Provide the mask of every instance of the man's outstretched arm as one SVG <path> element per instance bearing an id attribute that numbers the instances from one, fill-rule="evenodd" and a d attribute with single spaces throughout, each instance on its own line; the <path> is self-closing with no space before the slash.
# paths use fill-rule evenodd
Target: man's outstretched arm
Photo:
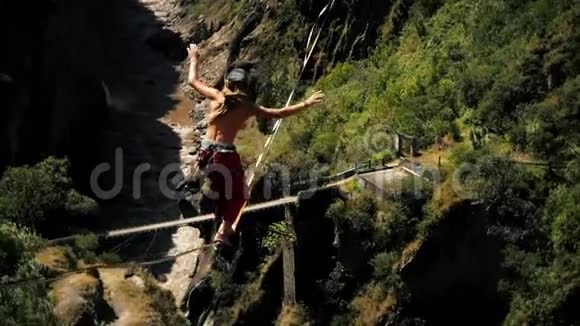
<path id="1" fill-rule="evenodd" d="M 223 94 L 218 90 L 207 85 L 199 79 L 198 71 L 199 59 L 199 52 L 197 46 L 191 43 L 187 50 L 189 54 L 190 64 L 188 82 L 194 89 L 202 95 L 212 100 L 223 101 Z"/>
<path id="2" fill-rule="evenodd" d="M 269 118 L 278 118 L 276 119 L 285 118 L 294 115 L 300 112 L 309 107 L 322 103 L 324 96 L 323 92 L 317 91 L 310 98 L 303 102 L 290 106 L 278 109 L 270 108 L 259 106 L 256 107 L 256 115 L 259 116 Z"/>

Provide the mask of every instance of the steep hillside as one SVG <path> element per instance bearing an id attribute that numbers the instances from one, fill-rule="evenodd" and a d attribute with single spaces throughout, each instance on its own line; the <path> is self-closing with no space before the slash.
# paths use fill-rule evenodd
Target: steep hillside
<path id="1" fill-rule="evenodd" d="M 6 116 L 0 123 L 0 274 L 3 279 L 45 278 L 79 268 L 99 265 L 51 283 L 0 288 L 0 316 L 9 324 L 57 324 L 56 317 L 70 324 L 187 325 L 177 308 L 198 260 L 197 253 L 143 270 L 126 265 L 102 266 L 133 258 L 186 250 L 202 244 L 204 232 L 187 227 L 171 232 L 159 232 L 103 243 L 91 236 L 78 237 L 70 246 L 45 248 L 41 238 L 176 219 L 181 216 L 171 192 L 176 181 L 190 172 L 199 140 L 207 125 L 203 120 L 207 104 L 184 83 L 187 69 L 184 47 L 189 42 L 200 43 L 202 79 L 218 86 L 228 65 L 251 67 L 261 80 L 261 104 L 280 107 L 296 84 L 298 97 L 317 87 L 327 94 L 324 106 L 285 121 L 268 162 L 288 166 L 293 178 L 313 172 L 328 174 L 370 159 L 390 160 L 413 145 L 414 155 L 406 166 L 418 175 L 394 185 L 389 191 L 371 193 L 355 182 L 301 201 L 299 207 L 260 212 L 243 227 L 237 269 L 218 268 L 192 293 L 189 323 L 241 324 L 402 325 L 578 325 L 580 203 L 578 143 L 579 97 L 580 1 L 510 0 L 476 1 L 458 0 L 328 1 L 334 4 L 319 20 L 318 15 L 327 2 L 311 0 L 197 0 L 41 1 L 37 4 L 0 0 L 0 99 Z M 253 121 L 237 142 L 247 166 L 259 155 L 269 121 Z M 294 248 L 296 300 L 284 300 L 282 248 Z M 322 28 L 311 60 L 297 81 L 311 26 L 317 21 Z M 404 137 L 402 148 L 392 141 L 394 132 Z M 283 221 L 285 213 L 295 215 L 293 226 Z M 89 178 L 97 166 L 103 173 L 96 180 Z M 67 160 L 45 159 L 48 155 L 67 156 Z"/>
<path id="2" fill-rule="evenodd" d="M 288 121 L 276 146 L 273 161 L 288 165 L 293 172 L 308 171 L 315 167 L 322 171 L 340 170 L 362 160 L 393 157 L 397 150 L 389 138 L 393 131 L 414 136 L 420 154 L 412 159 L 425 165 L 419 172 L 438 181 L 425 203 L 422 192 L 394 200 L 381 198 L 337 206 L 330 214 L 335 219 L 348 221 L 342 225 L 345 239 L 337 248 L 368 255 L 369 261 L 353 266 L 350 257 L 337 255 L 335 273 L 318 280 L 333 316 L 329 317 L 336 323 L 434 325 L 465 324 L 498 325 L 577 325 L 580 317 L 571 307 L 578 303 L 578 216 L 574 211 L 577 205 L 578 159 L 578 98 L 578 59 L 580 6 L 578 1 L 516 1 L 502 0 L 481 2 L 451 0 L 447 1 L 415 1 L 406 9 L 406 20 L 397 33 L 380 40 L 368 58 L 339 64 L 316 83 L 328 95 L 325 107 Z M 302 311 L 318 320 L 320 313 L 314 305 L 306 305 Z M 360 239 L 364 248 L 352 249 Z M 368 267 L 367 275 L 357 272 Z"/>
<path id="3" fill-rule="evenodd" d="M 110 48 L 109 37 L 112 33 L 106 23 L 112 1 L 83 1 L 65 6 L 53 1 L 41 1 L 32 5 L 17 1 L 4 1 L 0 1 L 0 38 L 4 44 L 0 60 L 0 96 L 3 108 L 0 141 L 1 146 L 0 165 L 2 169 L 8 164 L 14 165 L 35 162 L 48 154 L 69 155 L 77 170 L 86 172 L 88 166 L 95 158 L 93 149 L 97 144 L 95 137 L 106 118 L 106 104 L 101 82 L 104 78 L 107 49 Z"/>

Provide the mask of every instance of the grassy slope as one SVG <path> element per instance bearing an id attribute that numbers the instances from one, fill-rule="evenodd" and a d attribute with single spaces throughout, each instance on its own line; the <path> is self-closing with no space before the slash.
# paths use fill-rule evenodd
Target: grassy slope
<path id="1" fill-rule="evenodd" d="M 536 99 L 549 98 L 546 87 L 548 62 L 534 62 L 558 55 L 561 50 L 548 47 L 555 37 L 573 39 L 563 18 L 574 14 L 564 8 L 574 6 L 564 4 L 550 5 L 545 1 L 535 1 L 526 5 L 511 1 L 498 1 L 476 4 L 466 1 L 445 1 L 443 6 L 434 12 L 426 5 L 427 1 L 418 1 L 410 10 L 409 22 L 405 24 L 400 35 L 385 38 L 368 59 L 339 65 L 317 83 L 317 87 L 325 91 L 328 96 L 326 105 L 321 109 L 291 120 L 277 145 L 276 159 L 296 167 L 309 166 L 314 162 L 334 165 L 368 158 L 382 149 L 372 135 L 382 131 L 387 124 L 403 132 L 415 135 L 423 148 L 442 141 L 443 136 L 458 140 L 482 129 L 512 139 L 519 130 L 515 127 L 520 116 L 521 109 Z M 539 43 L 549 48 L 543 50 L 555 53 L 543 58 L 534 58 Z M 520 147 L 527 144 L 515 143 Z"/>

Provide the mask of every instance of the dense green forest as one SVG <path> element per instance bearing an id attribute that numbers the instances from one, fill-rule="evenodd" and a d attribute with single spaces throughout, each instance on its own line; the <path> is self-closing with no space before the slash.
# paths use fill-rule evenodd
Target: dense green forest
<path id="1" fill-rule="evenodd" d="M 577 325 L 580 320 L 575 308 L 580 297 L 580 191 L 579 184 L 580 56 L 580 3 L 576 1 L 530 1 L 508 0 L 476 1 L 409 1 L 408 15 L 399 31 L 392 29 L 401 19 L 395 9 L 385 23 L 386 32 L 367 59 L 340 63 L 315 84 L 328 95 L 324 107 L 288 121 L 274 152 L 276 161 L 288 164 L 294 172 L 305 171 L 318 164 L 337 171 L 367 158 L 394 157 L 388 147 L 378 149 L 368 142 L 369 132 L 385 132 L 387 126 L 415 136 L 425 157 L 432 151 L 443 157 L 441 169 L 442 182 L 427 193 L 428 200 L 377 200 L 364 194 L 347 204 L 336 204 L 328 214 L 347 230 L 369 240 L 363 253 L 371 262 L 372 272 L 354 275 L 340 256 L 336 256 L 336 269 L 324 283 L 332 316 L 325 316 L 339 323 L 390 321 L 395 324 L 436 324 L 467 319 L 454 319 L 465 307 L 459 306 L 444 318 L 420 307 L 408 290 L 411 285 L 402 280 L 401 264 L 414 247 L 428 244 L 446 224 L 457 220 L 484 221 L 486 234 L 500 249 L 499 279 L 491 295 L 496 306 L 469 308 L 481 319 L 475 324 L 536 325 Z M 466 163 L 475 165 L 478 173 L 460 181 L 461 187 L 452 187 L 452 180 Z M 542 166 L 519 165 L 518 161 L 542 161 Z M 450 300 L 449 306 L 461 302 Z M 463 190 L 470 189 L 468 197 Z"/>
<path id="2" fill-rule="evenodd" d="M 563 163 L 574 158 L 574 128 L 565 123 L 573 123 L 578 85 L 578 34 L 575 27 L 578 21 L 578 3 L 574 1 L 418 1 L 409 8 L 409 17 L 399 34 L 385 34 L 368 59 L 340 64 L 321 79 L 316 85 L 329 96 L 325 107 L 294 119 L 290 122 L 278 151 L 294 156 L 294 150 L 303 150 L 300 160 L 305 167 L 313 162 L 333 164 L 367 158 L 362 144 L 368 128 L 389 125 L 405 133 L 415 135 L 424 149 L 448 137 L 457 141 L 477 135 L 479 139 L 493 137 L 509 142 L 512 150 L 528 151 L 544 160 Z M 287 156 L 282 161 L 292 162 Z"/>

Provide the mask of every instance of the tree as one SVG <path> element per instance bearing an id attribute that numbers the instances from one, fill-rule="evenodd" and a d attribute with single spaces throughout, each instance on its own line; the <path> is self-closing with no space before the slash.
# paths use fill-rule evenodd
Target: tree
<path id="1" fill-rule="evenodd" d="M 78 193 L 73 187 L 72 181 L 68 175 L 69 164 L 67 160 L 51 157 L 33 166 L 12 167 L 7 169 L 0 180 L 0 219 L 14 222 L 18 224 L 35 227 L 49 218 L 61 218 L 66 215 L 86 214 L 95 209 L 96 205 L 95 201 Z"/>
<path id="2" fill-rule="evenodd" d="M 572 187 L 566 186 L 560 186 L 551 193 L 544 210 L 544 216 L 545 222 L 549 231 L 549 236 L 554 248 L 558 252 L 575 252 L 580 250 L 580 186 L 576 185 Z"/>
<path id="3" fill-rule="evenodd" d="M 11 286 L 0 287 L 0 317 L 3 325 L 13 326 L 24 325 L 58 325 L 57 321 L 52 312 L 52 306 L 47 296 L 47 283 L 42 282 L 40 267 L 33 260 L 32 253 L 40 243 L 40 239 L 25 228 L 21 228 L 12 223 L 0 222 L 0 273 L 3 279 L 17 279 L 40 278 L 40 281 L 33 281 Z"/>

